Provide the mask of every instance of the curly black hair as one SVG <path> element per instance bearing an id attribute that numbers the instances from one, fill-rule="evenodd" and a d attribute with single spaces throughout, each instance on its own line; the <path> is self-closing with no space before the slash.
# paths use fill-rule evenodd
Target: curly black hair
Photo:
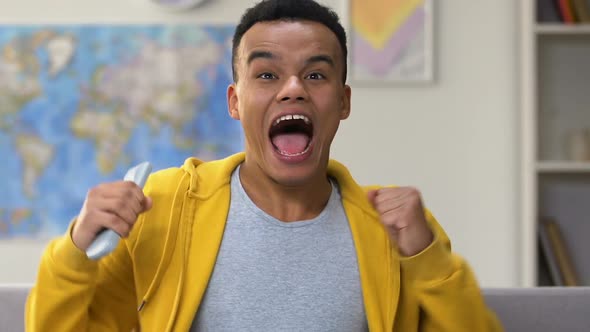
<path id="1" fill-rule="evenodd" d="M 254 25 L 260 22 L 306 20 L 316 22 L 322 24 L 328 28 L 336 35 L 342 50 L 344 67 L 343 78 L 343 82 L 346 82 L 347 70 L 347 40 L 345 30 L 341 24 L 338 15 L 331 9 L 318 3 L 313 0 L 263 0 L 247 10 L 243 15 L 234 33 L 232 44 L 232 71 L 234 83 L 238 81 L 238 77 L 236 69 L 236 53 L 243 35 Z"/>

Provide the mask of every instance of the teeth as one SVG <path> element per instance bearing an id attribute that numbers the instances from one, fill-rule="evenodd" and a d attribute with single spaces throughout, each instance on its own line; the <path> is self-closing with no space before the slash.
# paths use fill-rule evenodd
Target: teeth
<path id="1" fill-rule="evenodd" d="M 275 125 L 282 121 L 287 120 L 302 120 L 307 124 L 311 123 L 310 119 L 303 115 L 299 115 L 295 114 L 296 115 L 285 115 L 277 119 L 274 123 L 274 125 Z"/>

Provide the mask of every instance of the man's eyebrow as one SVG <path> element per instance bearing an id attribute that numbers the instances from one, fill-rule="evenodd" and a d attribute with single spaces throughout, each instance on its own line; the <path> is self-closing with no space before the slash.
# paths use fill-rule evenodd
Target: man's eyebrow
<path id="1" fill-rule="evenodd" d="M 307 65 L 319 62 L 324 62 L 333 67 L 335 66 L 334 61 L 331 56 L 325 55 L 316 55 L 307 59 L 306 62 Z"/>
<path id="2" fill-rule="evenodd" d="M 271 59 L 275 59 L 278 57 L 276 55 L 268 51 L 254 51 L 250 53 L 247 59 L 247 63 L 248 65 L 256 59 L 260 58 L 264 59 L 268 59 L 273 60 Z"/>
<path id="3" fill-rule="evenodd" d="M 279 58 L 277 55 L 271 52 L 267 51 L 252 51 L 248 56 L 247 60 L 247 64 L 251 64 L 254 60 L 259 59 L 267 59 L 271 60 Z M 334 59 L 330 56 L 321 54 L 319 55 L 312 56 L 306 60 L 306 66 L 311 64 L 320 62 L 324 62 L 333 67 L 335 66 Z"/>

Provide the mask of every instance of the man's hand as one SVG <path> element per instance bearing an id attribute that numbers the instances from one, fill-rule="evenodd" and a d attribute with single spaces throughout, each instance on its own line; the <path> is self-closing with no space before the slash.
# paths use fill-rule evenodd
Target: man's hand
<path id="1" fill-rule="evenodd" d="M 433 239 L 433 234 L 426 220 L 420 193 L 417 189 L 410 187 L 399 187 L 395 188 L 382 188 L 378 190 L 373 190 L 368 192 L 368 198 L 380 215 L 380 220 L 386 228 L 392 240 L 397 244 L 399 252 L 404 256 L 412 256 L 418 254 L 432 243 Z"/>
<path id="2" fill-rule="evenodd" d="M 99 185 L 89 190 L 82 208 L 73 228 L 71 236 L 74 243 L 78 248 L 84 251 L 88 248 L 101 229 L 105 228 L 112 229 L 122 237 L 127 237 L 136 221 L 138 215 L 150 209 L 152 205 L 152 200 L 145 196 L 141 188 L 131 181 L 118 181 Z"/>

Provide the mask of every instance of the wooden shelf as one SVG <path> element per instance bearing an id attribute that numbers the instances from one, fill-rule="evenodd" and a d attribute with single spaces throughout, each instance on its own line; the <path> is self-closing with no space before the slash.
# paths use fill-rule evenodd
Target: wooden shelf
<path id="1" fill-rule="evenodd" d="M 590 35 L 590 24 L 569 24 L 541 23 L 535 25 L 535 31 L 537 34 L 546 35 Z"/>
<path id="2" fill-rule="evenodd" d="M 538 162 L 536 168 L 539 173 L 590 173 L 590 162 L 561 161 L 542 161 Z"/>
<path id="3" fill-rule="evenodd" d="M 590 264 L 585 255 L 590 251 L 590 243 L 584 236 L 590 233 L 590 223 L 583 222 L 590 213 L 590 161 L 572 161 L 567 159 L 570 134 L 575 130 L 590 128 L 590 113 L 585 105 L 590 105 L 590 95 L 587 88 L 590 84 L 590 22 L 570 24 L 556 21 L 560 14 L 549 0 L 520 0 L 521 32 L 520 52 L 521 58 L 521 140 L 522 144 L 521 175 L 522 198 L 519 202 L 522 222 L 519 239 L 522 256 L 520 273 L 523 287 L 547 286 L 555 284 L 545 266 L 546 260 L 539 250 L 539 216 L 550 216 L 558 220 L 564 235 L 572 244 L 570 254 L 583 285 L 590 285 Z"/>

